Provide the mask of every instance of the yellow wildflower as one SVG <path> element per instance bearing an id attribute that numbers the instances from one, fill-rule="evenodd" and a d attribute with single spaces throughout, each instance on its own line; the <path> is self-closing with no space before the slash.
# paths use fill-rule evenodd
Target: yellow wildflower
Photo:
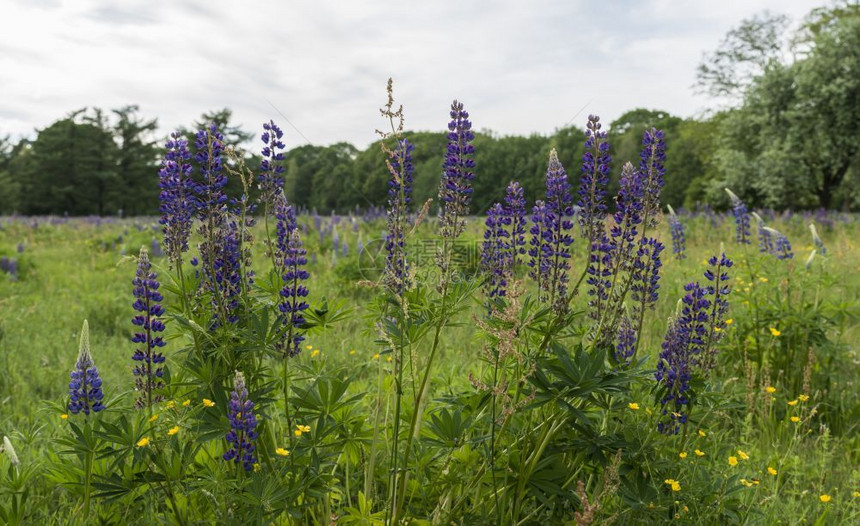
<path id="1" fill-rule="evenodd" d="M 182 402 L 182 406 L 186 407 L 190 406 L 191 402 L 191 400 L 190 399 L 186 399 L 186 400 Z"/>
<path id="2" fill-rule="evenodd" d="M 685 459 L 688 455 L 687 452 L 681 452 L 680 454 L 679 452 L 679 456 L 681 459 Z"/>
<path id="3" fill-rule="evenodd" d="M 635 411 L 640 409 L 640 407 L 638 403 L 634 403 L 632 402 L 628 404 L 628 408 Z"/>
<path id="4" fill-rule="evenodd" d="M 379 353 L 375 353 L 377 354 L 374 354 L 373 359 L 376 360 L 380 358 L 380 354 Z"/>
<path id="5" fill-rule="evenodd" d="M 676 492 L 681 490 L 681 487 L 679 482 L 673 479 L 669 478 L 664 480 L 664 483 L 670 486 L 672 490 Z"/>
<path id="6" fill-rule="evenodd" d="M 387 359 L 388 362 L 392 362 L 393 361 L 393 357 L 392 356 L 388 356 Z"/>
<path id="7" fill-rule="evenodd" d="M 790 416 L 790 421 L 794 423 L 796 423 L 800 422 L 800 418 L 796 416 L 792 416 L 791 418 Z"/>
<path id="8" fill-rule="evenodd" d="M 306 350 L 310 350 L 314 348 L 313 347 L 312 345 L 306 345 Z"/>
<path id="9" fill-rule="evenodd" d="M 177 434 L 179 430 L 179 426 L 174 426 L 168 430 L 168 436 L 171 436 Z"/>
<path id="10" fill-rule="evenodd" d="M 765 389 L 766 392 L 770 394 L 772 394 L 776 392 L 777 390 L 775 387 L 771 386 L 767 386 Z"/>
<path id="11" fill-rule="evenodd" d="M 767 469 L 768 473 L 773 476 L 777 475 L 778 473 L 778 471 L 772 467 L 768 466 Z"/>
<path id="12" fill-rule="evenodd" d="M 304 432 L 310 432 L 311 430 L 311 428 L 312 427 L 304 425 L 306 426 L 299 425 L 298 427 Z"/>
<path id="13" fill-rule="evenodd" d="M 801 402 L 805 402 L 809 400 L 809 396 L 805 394 L 802 394 L 798 396 L 798 398 Z"/>
<path id="14" fill-rule="evenodd" d="M 750 481 L 755 485 L 759 485 L 760 484 L 760 480 L 755 478 Z"/>
<path id="15" fill-rule="evenodd" d="M 167 402 L 166 407 L 168 409 L 173 409 L 176 405 L 175 401 L 171 400 Z"/>
<path id="16" fill-rule="evenodd" d="M 698 449 L 697 448 L 694 452 L 696 455 L 700 457 L 705 456 L 705 452 L 702 451 Z"/>
<path id="17" fill-rule="evenodd" d="M 777 337 L 781 335 L 781 332 L 774 327 L 770 327 L 769 329 L 771 333 L 774 337 Z"/>
<path id="18" fill-rule="evenodd" d="M 740 479 L 740 481 L 744 486 L 748 487 L 752 487 L 753 485 L 753 483 L 748 481 L 745 479 Z"/>
<path id="19" fill-rule="evenodd" d="M 745 461 L 749 459 L 749 457 L 746 453 L 741 450 L 738 450 L 737 452 L 740 459 Z"/>
<path id="20" fill-rule="evenodd" d="M 856 498 L 860 498 L 860 491 L 855 491 L 853 494 L 854 497 Z"/>
<path id="21" fill-rule="evenodd" d="M 786 403 L 790 406 L 794 406 L 798 404 L 798 400 L 796 399 L 794 400 L 789 401 Z"/>
<path id="22" fill-rule="evenodd" d="M 302 435 L 302 431 L 300 429 L 296 429 L 294 432 L 294 433 L 296 437 L 300 437 Z"/>
<path id="23" fill-rule="evenodd" d="M 211 407 L 215 406 L 215 403 L 213 401 L 204 398 L 202 404 L 203 402 L 204 407 Z"/>
<path id="24" fill-rule="evenodd" d="M 318 356 L 320 353 L 319 349 L 315 349 L 311 354 L 311 356 L 312 358 Z"/>
<path id="25" fill-rule="evenodd" d="M 60 418 L 64 420 L 68 419 L 68 414 L 63 413 L 63 414 L 60 415 Z"/>
<path id="26" fill-rule="evenodd" d="M 737 466 L 738 462 L 738 461 L 737 457 L 733 456 L 729 456 L 728 458 L 728 462 L 730 466 L 735 467 L 733 466 Z"/>
<path id="27" fill-rule="evenodd" d="M 356 351 L 354 349 L 349 351 L 349 355 L 355 355 L 356 353 Z"/>
<path id="28" fill-rule="evenodd" d="M 258 472 L 262 469 L 260 464 L 258 463 L 254 463 L 253 466 L 253 470 L 254 472 Z"/>
<path id="29" fill-rule="evenodd" d="M 275 450 L 276 454 L 284 457 L 289 456 L 290 452 L 290 451 L 280 447 Z"/>
<path id="30" fill-rule="evenodd" d="M 699 429 L 698 431 L 698 435 L 701 437 L 703 437 L 707 436 L 706 432 L 702 431 L 704 430 Z"/>
<path id="31" fill-rule="evenodd" d="M 765 277 L 760 277 L 759 280 L 760 282 L 764 283 L 768 282 L 768 279 Z"/>
<path id="32" fill-rule="evenodd" d="M 653 414 L 650 408 L 646 407 L 645 410 L 647 415 L 651 415 Z"/>
<path id="33" fill-rule="evenodd" d="M 142 437 L 136 444 L 137 447 L 144 447 L 148 446 L 150 442 L 150 438 L 148 437 Z"/>
<path id="34" fill-rule="evenodd" d="M 730 319 L 725 320 L 725 324 L 728 326 L 732 325 L 733 321 L 734 320 L 730 318 Z"/>
<path id="35" fill-rule="evenodd" d="M 149 419 L 149 423 L 154 422 L 158 419 L 159 415 L 156 413 L 157 414 L 153 414 Z"/>
<path id="36" fill-rule="evenodd" d="M 827 503 L 831 501 L 832 499 L 832 497 L 830 495 L 826 494 L 822 494 L 819 498 L 822 503 Z"/>

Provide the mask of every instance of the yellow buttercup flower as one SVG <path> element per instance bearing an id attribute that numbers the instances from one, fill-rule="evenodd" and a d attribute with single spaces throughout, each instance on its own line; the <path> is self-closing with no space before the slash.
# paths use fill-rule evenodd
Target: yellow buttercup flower
<path id="1" fill-rule="evenodd" d="M 311 354 L 311 356 L 312 358 L 318 356 L 320 353 L 319 349 L 315 349 Z"/>
<path id="2" fill-rule="evenodd" d="M 696 455 L 700 457 L 705 456 L 705 452 L 702 451 L 698 449 L 697 448 L 694 452 Z"/>
<path id="3" fill-rule="evenodd" d="M 258 463 L 254 463 L 253 466 L 253 470 L 254 472 L 258 472 L 262 469 L 260 464 Z"/>
<path id="4" fill-rule="evenodd" d="M 306 425 L 305 426 L 299 425 L 298 427 L 304 432 L 309 432 L 311 431 L 311 427 Z"/>
<path id="5" fill-rule="evenodd" d="M 167 402 L 166 407 L 168 409 L 172 409 L 176 406 L 176 402 L 172 400 L 171 400 Z"/>
<path id="6" fill-rule="evenodd" d="M 741 450 L 738 450 L 737 452 L 740 459 L 745 461 L 749 459 L 749 457 L 746 453 Z"/>
<path id="7" fill-rule="evenodd" d="M 150 438 L 148 437 L 142 437 L 136 444 L 137 447 L 144 447 L 148 446 L 150 442 Z"/>
<path id="8" fill-rule="evenodd" d="M 380 358 L 380 354 L 379 353 L 375 353 L 377 354 L 374 354 L 373 359 L 376 360 Z"/>
<path id="9" fill-rule="evenodd" d="M 743 485 L 747 487 L 752 487 L 754 484 L 752 482 L 748 481 L 745 479 L 740 479 L 740 481 Z"/>
<path id="10" fill-rule="evenodd" d="M 819 498 L 822 503 L 829 503 L 832 499 L 833 498 L 829 495 L 827 494 L 821 494 Z"/>
<path id="11" fill-rule="evenodd" d="M 729 456 L 728 458 L 728 462 L 730 466 L 735 467 L 733 466 L 737 466 L 738 462 L 738 461 L 737 457 L 733 456 Z"/>
<path id="12" fill-rule="evenodd" d="M 628 408 L 635 411 L 640 409 L 640 407 L 638 403 L 634 403 L 632 402 L 628 404 Z"/>
<path id="13" fill-rule="evenodd" d="M 760 277 L 759 280 L 760 282 L 764 283 L 768 282 L 768 279 L 765 277 Z"/>
<path id="14" fill-rule="evenodd" d="M 190 406 L 191 402 L 191 400 L 190 399 L 186 399 L 186 400 L 182 402 L 182 406 L 186 407 Z"/>
<path id="15" fill-rule="evenodd" d="M 349 355 L 355 355 L 356 353 L 356 351 L 354 350 L 350 350 L 349 353 Z"/>
<path id="16" fill-rule="evenodd" d="M 680 454 L 679 452 L 679 456 L 682 460 L 683 459 L 687 458 L 688 454 L 685 452 L 681 452 Z"/>
<path id="17" fill-rule="evenodd" d="M 725 321 L 725 324 L 728 326 L 732 325 L 733 321 L 734 320 L 730 318 Z"/>
<path id="18" fill-rule="evenodd" d="M 769 474 L 774 476 L 778 474 L 778 471 L 772 467 L 768 466 L 767 469 L 767 470 Z"/>
<path id="19" fill-rule="evenodd" d="M 313 348 L 313 346 L 311 345 L 307 345 L 305 346 L 306 350 L 312 350 Z"/>
<path id="20" fill-rule="evenodd" d="M 204 407 L 211 407 L 215 406 L 215 403 L 213 401 L 204 398 L 202 404 L 203 402 Z"/>
<path id="21" fill-rule="evenodd" d="M 794 400 L 789 401 L 786 403 L 790 406 L 794 406 L 798 404 L 798 400 L 796 399 Z"/>
<path id="22" fill-rule="evenodd" d="M 771 333 L 774 337 L 777 337 L 781 335 L 781 332 L 775 328 L 774 327 L 770 327 L 769 329 Z"/>
<path id="23" fill-rule="evenodd" d="M 664 483 L 670 486 L 672 490 L 676 492 L 681 490 L 681 488 L 680 483 L 676 480 L 670 478 L 664 480 Z"/>
<path id="24" fill-rule="evenodd" d="M 153 414 L 149 419 L 149 423 L 154 422 L 158 419 L 159 415 L 156 413 L 157 414 Z"/>
<path id="25" fill-rule="evenodd" d="M 290 452 L 290 451 L 280 447 L 275 450 L 276 454 L 284 457 L 289 456 Z"/>
<path id="26" fill-rule="evenodd" d="M 179 426 L 175 426 L 171 428 L 167 431 L 168 436 L 172 436 L 178 433 L 179 429 L 180 429 Z"/>
<path id="27" fill-rule="evenodd" d="M 294 432 L 294 434 L 296 437 L 300 437 L 302 435 L 302 431 L 300 429 L 296 429 Z"/>
<path id="28" fill-rule="evenodd" d="M 801 402 L 805 402 L 809 400 L 809 396 L 805 394 L 802 394 L 798 396 L 798 398 Z"/>
<path id="29" fill-rule="evenodd" d="M 791 418 L 790 416 L 790 421 L 794 423 L 796 423 L 800 422 L 800 418 L 796 416 L 792 416 Z"/>
<path id="30" fill-rule="evenodd" d="M 66 413 L 60 415 L 60 418 L 64 420 L 68 419 L 68 414 L 64 414 Z"/>
<path id="31" fill-rule="evenodd" d="M 704 437 L 707 436 L 705 431 L 704 433 L 704 431 L 700 429 L 699 431 L 698 429 L 698 434 L 700 437 Z"/>
<path id="32" fill-rule="evenodd" d="M 765 389 L 766 392 L 770 394 L 772 394 L 776 392 L 777 390 L 775 387 L 771 386 L 767 386 Z"/>
<path id="33" fill-rule="evenodd" d="M 856 498 L 860 498 L 860 491 L 855 491 L 853 494 L 854 497 Z"/>

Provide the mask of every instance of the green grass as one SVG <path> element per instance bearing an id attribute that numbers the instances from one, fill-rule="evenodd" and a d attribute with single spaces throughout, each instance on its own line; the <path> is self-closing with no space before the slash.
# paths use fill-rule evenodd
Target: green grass
<path id="1" fill-rule="evenodd" d="M 735 262 L 729 326 L 705 400 L 683 438 L 654 436 L 656 406 L 646 378 L 627 395 L 640 409 L 621 408 L 611 413 L 624 432 L 656 447 L 661 456 L 652 460 L 658 473 L 675 471 L 682 490 L 639 505 L 655 520 L 671 520 L 674 514 L 693 523 L 710 524 L 714 519 L 702 503 L 715 493 L 709 485 L 724 484 L 740 489 L 730 494 L 742 511 L 738 522 L 770 524 L 847 524 L 860 518 L 860 350 L 860 229 L 854 217 L 827 230 L 818 225 L 829 254 L 815 259 L 808 270 L 804 266 L 813 246 L 802 219 L 796 215 L 791 222 L 774 224 L 794 242 L 795 260 L 784 262 L 759 254 L 755 245 L 743 250 L 734 244 L 730 219 L 715 227 L 705 218 L 687 219 L 687 259 L 677 261 L 666 247 L 658 307 L 647 315 L 640 355 L 648 357 L 646 368 L 653 369 L 668 322 L 688 280 L 700 279 L 708 257 L 719 252 L 721 242 Z M 10 436 L 24 465 L 50 465 L 52 438 L 65 434 L 65 424 L 49 403 L 64 404 L 82 320 L 88 319 L 93 354 L 103 378 L 108 398 L 131 399 L 131 282 L 136 266 L 131 256 L 157 236 L 152 219 L 132 219 L 95 224 L 79 220 L 53 225 L 43 221 L 35 229 L 26 221 L 4 221 L 0 236 L 0 255 L 19 258 L 20 278 L 15 282 L 0 273 L 0 434 Z M 375 294 L 357 267 L 357 234 L 345 219 L 336 229 L 351 250 L 348 257 L 333 254 L 328 236 L 322 249 L 316 231 L 306 235 L 306 244 L 317 259 L 309 265 L 312 306 L 326 300 L 343 302 L 352 311 L 348 319 L 307 338 L 311 348 L 295 360 L 320 373 L 346 368 L 354 377 L 350 393 L 367 393 L 357 408 L 369 421 L 379 383 L 390 385 L 388 355 L 373 358 L 381 349 L 367 305 Z M 431 400 L 470 389 L 468 373 L 481 377 L 488 364 L 480 359 L 482 343 L 470 314 L 482 314 L 481 297 L 444 332 L 429 391 Z M 40 475 L 30 490 L 31 522 L 70 523 L 79 504 L 77 498 Z M 615 491 L 595 478 L 587 481 L 589 495 L 601 498 L 600 520 L 624 523 L 634 519 L 624 511 L 634 507 L 621 488 Z M 352 488 L 332 501 L 341 514 L 348 503 L 357 508 L 359 476 L 353 473 Z M 479 251 L 481 224 L 472 219 L 463 245 Z M 361 224 L 361 239 L 366 245 L 381 234 L 383 223 Z M 414 254 L 426 248 L 422 240 L 432 240 L 432 228 L 425 224 L 411 247 Z M 253 260 L 262 272 L 266 266 L 259 226 Z M 584 247 L 576 240 L 573 276 L 582 271 Z M 171 369 L 179 369 L 171 349 L 181 342 L 171 340 L 165 349 Z M 727 460 L 739 449 L 750 456 L 734 467 Z M 810 399 L 790 406 L 806 385 Z M 427 253 L 421 270 L 433 270 L 432 253 Z M 586 295 L 575 298 L 575 308 L 585 309 Z M 8 460 L 0 456 L 0 474 L 7 471 Z M 671 245 L 664 225 L 658 234 Z M 26 245 L 23 254 L 15 253 L 18 242 Z M 166 266 L 165 258 L 154 258 L 155 265 Z M 824 493 L 833 497 L 828 504 L 819 499 Z M 217 452 L 223 440 L 210 446 Z M 168 338 L 178 334 L 169 326 Z"/>

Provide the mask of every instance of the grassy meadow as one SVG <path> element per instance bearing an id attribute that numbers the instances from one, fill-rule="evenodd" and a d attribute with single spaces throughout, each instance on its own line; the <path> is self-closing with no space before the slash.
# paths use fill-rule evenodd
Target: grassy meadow
<path id="1" fill-rule="evenodd" d="M 310 329 L 301 354 L 290 360 L 292 393 L 298 400 L 323 378 L 349 380 L 331 416 L 330 434 L 315 433 L 328 421 L 305 410 L 315 431 L 291 438 L 278 396 L 281 365 L 275 358 L 258 358 L 273 371 L 250 390 L 261 398 L 261 468 L 232 482 L 230 466 L 218 459 L 227 446 L 216 425 L 229 426 L 226 407 L 212 421 L 197 416 L 202 399 L 210 396 L 183 363 L 191 340 L 177 319 L 167 317 L 164 352 L 170 376 L 167 400 L 191 402 L 186 415 L 163 403 L 138 421 L 129 403 L 133 397 L 132 286 L 138 249 L 147 247 L 162 284 L 170 283 L 168 261 L 152 245 L 163 240 L 156 219 L 0 218 L 0 255 L 18 260 L 17 275 L 0 273 L 0 433 L 13 445 L 20 463 L 0 454 L 0 507 L 8 524 L 109 524 L 125 516 L 124 524 L 185 523 L 384 524 L 390 453 L 370 445 L 388 440 L 394 416 L 394 355 L 380 338 L 377 313 L 371 308 L 379 275 L 358 251 L 359 243 L 370 253 L 384 235 L 385 219 L 302 215 L 298 218 L 309 260 L 308 301 L 316 309 L 326 302 L 340 314 L 329 326 Z M 668 225 L 663 220 L 654 234 L 666 244 L 656 310 L 647 312 L 638 353 L 638 376 L 625 388 L 597 401 L 591 430 L 550 446 L 542 463 L 517 490 L 517 523 L 622 524 L 678 521 L 693 524 L 848 524 L 860 522 L 860 225 L 855 216 L 780 214 L 767 222 L 793 241 L 794 259 L 782 260 L 735 242 L 731 215 L 700 213 L 680 215 L 687 229 L 685 259 L 672 255 Z M 432 365 L 412 477 L 406 485 L 405 524 L 491 524 L 499 522 L 488 475 L 470 479 L 481 467 L 488 436 L 469 428 L 488 416 L 471 376 L 485 379 L 493 367 L 482 356 L 487 341 L 478 322 L 486 311 L 479 291 L 455 314 L 441 335 L 438 356 Z M 654 431 L 660 408 L 653 390 L 654 371 L 667 326 L 688 281 L 699 279 L 722 244 L 732 261 L 728 318 L 716 364 L 681 435 L 667 436 Z M 64 455 L 76 415 L 67 415 L 69 372 L 74 368 L 82 321 L 88 319 L 92 355 L 102 376 L 107 409 L 99 418 L 120 420 L 155 442 L 175 423 L 182 429 L 163 448 L 193 440 L 196 450 L 173 461 L 197 466 L 179 475 L 147 479 L 145 473 L 163 472 L 137 456 L 146 447 L 129 447 L 129 456 L 121 462 L 104 451 L 119 448 L 103 428 L 92 469 L 93 488 L 85 509 L 80 454 Z M 410 240 L 410 255 L 421 255 L 412 272 L 433 289 L 435 219 L 425 221 Z M 456 249 L 463 257 L 463 276 L 475 281 L 484 219 L 471 217 Z M 255 226 L 251 259 L 260 283 L 267 280 L 263 222 Z M 586 263 L 585 247 L 577 233 L 573 247 L 572 276 L 578 276 Z M 291 474 L 314 464 L 318 479 L 309 487 L 301 487 Z M 813 248 L 808 222 L 815 222 L 827 251 L 808 260 Z M 255 499 L 232 501 L 219 488 L 245 488 Z M 518 271 L 529 297 L 535 290 L 524 264 Z M 420 363 L 427 346 L 415 345 L 409 363 Z M 586 294 L 574 297 L 572 311 L 586 311 Z M 257 488 L 258 476 L 290 481 Z M 293 446 L 289 458 L 271 454 L 289 441 Z M 164 285 L 165 305 L 176 305 L 176 294 Z M 533 416 L 515 423 L 518 430 L 541 422 Z M 504 469 L 522 474 L 523 467 L 509 458 Z M 223 393 L 212 387 L 213 401 L 227 403 Z M 278 484 L 287 484 L 293 493 L 281 495 Z"/>

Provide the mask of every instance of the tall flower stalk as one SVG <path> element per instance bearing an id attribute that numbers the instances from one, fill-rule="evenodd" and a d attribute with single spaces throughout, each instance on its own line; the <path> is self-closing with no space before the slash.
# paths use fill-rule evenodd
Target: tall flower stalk
<path id="1" fill-rule="evenodd" d="M 182 253 L 188 251 L 188 243 L 191 233 L 193 216 L 196 210 L 196 202 L 194 196 L 194 183 L 191 177 L 192 167 L 189 162 L 191 155 L 187 148 L 187 140 L 183 138 L 179 132 L 173 132 L 166 144 L 167 151 L 164 157 L 159 174 L 161 192 L 159 196 L 161 216 L 159 222 L 162 226 L 165 248 L 170 264 L 181 268 L 182 260 Z"/>
<path id="2" fill-rule="evenodd" d="M 502 204 L 497 203 L 488 210 L 485 226 L 484 239 L 482 244 L 481 261 L 481 268 L 485 276 L 485 294 L 491 305 L 493 298 L 505 296 L 509 280 L 512 274 L 512 243 L 509 228 L 511 224 L 511 218 L 505 213 L 505 209 Z"/>
<path id="3" fill-rule="evenodd" d="M 735 194 L 730 190 L 726 188 L 725 190 L 729 196 L 732 204 L 732 213 L 735 221 L 736 241 L 739 244 L 750 244 L 750 236 L 751 238 L 749 213 L 745 203 Z"/>
<path id="4" fill-rule="evenodd" d="M 670 213 L 669 220 L 670 233 L 672 240 L 672 244 L 673 252 L 678 260 L 685 259 L 686 255 L 685 254 L 686 246 L 685 227 L 670 204 L 666 206 Z"/>
<path id="5" fill-rule="evenodd" d="M 258 435 L 256 428 L 258 424 L 256 415 L 254 411 L 254 402 L 250 400 L 244 377 L 241 372 L 236 371 L 234 378 L 234 388 L 231 394 L 228 413 L 230 424 L 230 431 L 224 436 L 230 448 L 223 455 L 224 460 L 233 462 L 237 465 L 241 464 L 245 471 L 251 471 L 257 462 L 255 441 Z"/>
<path id="6" fill-rule="evenodd" d="M 390 175 L 388 186 L 388 228 L 385 240 L 386 262 L 384 278 L 384 283 L 389 292 L 398 297 L 403 295 L 404 291 L 410 287 L 411 283 L 406 244 L 406 231 L 408 227 L 408 208 L 411 202 L 413 170 L 412 153 L 414 146 L 406 139 L 398 139 L 396 147 L 389 151 L 388 167 Z"/>
<path id="7" fill-rule="evenodd" d="M 84 320 L 80 336 L 78 357 L 74 368 L 70 374 L 69 392 L 70 400 L 68 407 L 71 414 L 84 413 L 87 417 L 91 412 L 96 413 L 106 408 L 102 402 L 104 395 L 102 388 L 102 382 L 97 368 L 94 364 L 90 349 L 88 322 Z"/>
<path id="8" fill-rule="evenodd" d="M 525 244 L 526 216 L 526 202 L 523 189 L 518 182 L 512 181 L 506 188 L 506 193 L 504 201 L 504 212 L 506 216 L 510 218 L 511 225 L 510 232 L 511 268 L 512 275 L 514 275 L 520 256 L 526 254 Z"/>
<path id="9" fill-rule="evenodd" d="M 140 408 L 146 407 L 151 408 L 153 404 L 162 400 L 163 396 L 160 392 L 165 386 L 163 380 L 163 364 L 165 360 L 163 353 L 156 351 L 166 344 L 158 334 L 164 331 L 165 327 L 160 317 L 164 312 L 164 307 L 158 303 L 164 299 L 159 291 L 160 284 L 157 280 L 157 274 L 153 272 L 146 248 L 142 247 L 140 251 L 136 276 L 132 282 L 134 286 L 133 293 L 135 300 L 132 306 L 139 314 L 135 315 L 131 322 L 140 330 L 132 336 L 132 342 L 141 345 L 135 351 L 132 358 L 136 363 L 133 372 L 135 379 L 135 389 L 140 393 L 135 402 L 135 407 Z"/>
<path id="10" fill-rule="evenodd" d="M 272 120 L 262 125 L 264 130 L 260 137 L 264 145 L 260 152 L 262 157 L 259 174 L 257 178 L 262 200 L 271 211 L 275 209 L 275 201 L 279 192 L 283 190 L 283 174 L 285 169 L 282 163 L 284 159 L 283 151 L 285 146 L 282 140 L 284 133 Z"/>
<path id="11" fill-rule="evenodd" d="M 284 284 L 280 291 L 281 301 L 278 308 L 284 317 L 284 327 L 281 334 L 280 347 L 285 357 L 293 357 L 299 354 L 301 350 L 300 344 L 304 341 L 303 327 L 305 323 L 303 312 L 310 307 L 305 299 L 310 293 L 304 283 L 309 277 L 308 271 L 304 268 L 307 264 L 307 252 L 302 244 L 293 209 L 281 191 L 275 198 L 275 211 L 277 235 L 275 260 Z"/>

